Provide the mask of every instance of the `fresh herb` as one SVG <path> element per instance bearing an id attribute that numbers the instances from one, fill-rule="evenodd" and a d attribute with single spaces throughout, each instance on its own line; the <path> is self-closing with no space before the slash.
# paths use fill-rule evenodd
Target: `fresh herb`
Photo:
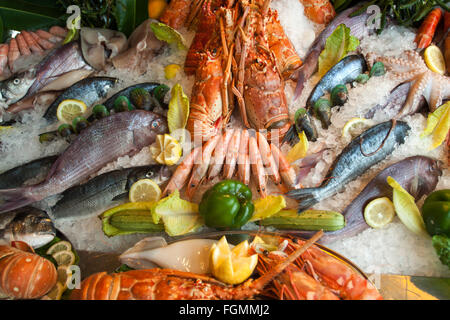
<path id="1" fill-rule="evenodd" d="M 450 238 L 440 235 L 434 235 L 432 239 L 432 243 L 434 248 L 442 263 L 450 268 Z"/>
<path id="2" fill-rule="evenodd" d="M 122 265 L 115 269 L 114 272 L 115 273 L 128 272 L 126 271 L 136 270 L 130 267 L 125 264 L 122 264 Z"/>
<path id="3" fill-rule="evenodd" d="M 420 23 L 434 7 L 439 6 L 446 11 L 450 11 L 449 7 L 444 1 L 438 0 L 399 0 L 395 1 L 389 0 L 374 0 L 365 3 L 362 7 L 355 11 L 351 16 L 356 16 L 366 11 L 369 6 L 376 5 L 380 7 L 382 14 L 381 27 L 378 31 L 380 34 L 385 27 L 388 17 L 395 17 L 399 24 L 407 27 L 418 26 Z M 333 0 L 333 5 L 338 13 L 352 6 L 359 4 L 361 1 L 347 0 Z"/>

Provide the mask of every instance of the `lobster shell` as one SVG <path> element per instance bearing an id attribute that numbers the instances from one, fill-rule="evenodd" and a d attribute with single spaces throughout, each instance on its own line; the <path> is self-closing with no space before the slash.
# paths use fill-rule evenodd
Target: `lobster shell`
<path id="1" fill-rule="evenodd" d="M 24 251 L 8 246 L 1 245 L 0 248 L 0 292 L 10 297 L 18 299 L 35 299 L 44 295 L 52 289 L 56 283 L 57 279 L 57 272 L 55 266 L 48 260 L 34 253 Z"/>

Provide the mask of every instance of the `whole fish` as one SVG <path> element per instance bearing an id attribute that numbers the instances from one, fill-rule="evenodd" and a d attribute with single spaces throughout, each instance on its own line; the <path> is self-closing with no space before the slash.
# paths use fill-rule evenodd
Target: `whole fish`
<path id="1" fill-rule="evenodd" d="M 52 209 L 50 214 L 52 218 L 56 219 L 87 216 L 110 206 L 115 201 L 128 199 L 128 192 L 132 184 L 140 179 L 149 178 L 153 180 L 158 184 L 162 184 L 169 179 L 171 173 L 168 167 L 160 165 L 151 165 L 108 172 L 100 175 L 79 186 L 73 187 L 62 193 L 62 197 L 55 205 Z"/>
<path id="2" fill-rule="evenodd" d="M 321 98 L 325 94 L 330 91 L 336 86 L 342 84 L 346 84 L 354 81 L 358 75 L 362 74 L 367 70 L 367 66 L 364 57 L 360 55 L 349 55 L 341 60 L 328 71 L 322 78 L 315 87 L 311 93 L 305 105 L 311 110 L 317 100 Z"/>
<path id="3" fill-rule="evenodd" d="M 32 96 L 38 92 L 44 87 L 55 80 L 59 77 L 71 71 L 81 69 L 92 69 L 85 61 L 82 55 L 79 43 L 75 41 L 56 48 L 50 51 L 44 60 L 41 61 L 35 68 L 17 75 L 17 76 L 0 83 L 0 90 L 2 94 L 1 100 L 9 105 L 13 104 L 24 98 Z"/>
<path id="4" fill-rule="evenodd" d="M 56 115 L 58 106 L 63 100 L 70 99 L 75 99 L 82 100 L 87 106 L 91 105 L 105 97 L 110 89 L 114 87 L 118 80 L 119 79 L 108 77 L 88 77 L 77 82 L 62 92 L 48 108 L 43 117 L 50 123 L 57 122 L 57 117 Z"/>
<path id="5" fill-rule="evenodd" d="M 0 213 L 22 207 L 45 198 L 62 192 L 75 185 L 82 183 L 89 177 L 97 172 L 107 164 L 122 156 L 135 154 L 140 151 L 143 147 L 151 145 L 155 140 L 157 135 L 166 133 L 168 128 L 166 119 L 160 115 L 147 111 L 138 110 L 134 111 L 117 113 L 99 120 L 82 131 L 59 157 L 53 165 L 46 179 L 41 183 L 34 185 L 20 188 L 0 190 Z"/>
<path id="6" fill-rule="evenodd" d="M 29 162 L 20 166 L 11 169 L 0 174 L 0 189 L 14 188 L 22 186 L 25 182 L 31 179 L 35 179 L 38 177 L 42 177 L 42 181 L 46 177 L 52 165 L 56 160 L 58 156 L 49 156 Z"/>
<path id="7" fill-rule="evenodd" d="M 410 82 L 406 82 L 401 84 L 392 90 L 388 97 L 386 102 L 383 104 L 378 104 L 373 107 L 368 111 L 366 113 L 364 117 L 368 119 L 373 118 L 376 112 L 380 110 L 384 110 L 391 114 L 397 114 L 401 109 L 401 108 L 405 103 L 407 99 L 411 84 Z M 419 110 L 426 105 L 425 97 L 421 96 L 418 109 Z"/>
<path id="8" fill-rule="evenodd" d="M 349 17 L 352 13 L 358 10 L 361 6 L 359 4 L 358 6 L 347 9 L 343 11 L 338 15 L 335 18 L 321 33 L 316 39 L 309 50 L 302 66 L 297 72 L 297 87 L 296 87 L 294 100 L 300 97 L 306 82 L 318 68 L 318 59 L 325 46 L 326 40 L 340 24 L 344 24 L 351 30 L 350 34 L 360 39 L 369 34 L 369 30 L 366 24 L 369 15 L 366 11 L 360 15 L 353 17 Z"/>
<path id="9" fill-rule="evenodd" d="M 406 136 L 410 128 L 407 123 L 400 121 L 386 121 L 370 128 L 354 139 L 347 145 L 339 156 L 335 160 L 327 174 L 321 186 L 314 188 L 297 189 L 289 191 L 286 195 L 299 201 L 298 213 L 300 213 L 322 200 L 332 196 L 338 192 L 349 182 L 355 179 L 361 175 L 368 169 L 391 154 L 398 144 L 403 144 Z"/>
<path id="10" fill-rule="evenodd" d="M 343 213 L 346 220 L 346 227 L 340 230 L 331 232 L 327 232 L 321 240 L 321 242 L 331 242 L 342 238 L 356 235 L 369 227 L 364 220 L 364 209 L 369 202 L 380 197 L 387 197 L 392 199 L 393 189 L 387 182 L 387 177 L 390 176 L 394 179 L 417 200 L 430 193 L 436 188 L 439 178 L 442 174 L 441 166 L 441 162 L 425 156 L 412 156 L 387 167 L 371 180 L 361 192 L 347 207 Z M 307 231 L 302 231 L 300 235 L 306 237 L 312 236 L 315 233 Z"/>
<path id="11" fill-rule="evenodd" d="M 56 235 L 56 230 L 49 216 L 44 211 L 30 207 L 25 207 L 0 215 L 0 242 L 4 242 L 8 244 L 12 241 L 22 241 L 35 248 L 41 247 L 52 241 Z"/>

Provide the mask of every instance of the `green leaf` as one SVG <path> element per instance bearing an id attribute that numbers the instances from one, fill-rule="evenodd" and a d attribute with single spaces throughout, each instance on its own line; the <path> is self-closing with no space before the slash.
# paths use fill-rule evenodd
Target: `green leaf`
<path id="1" fill-rule="evenodd" d="M 0 0 L 0 19 L 2 20 L 2 24 L 0 32 L 3 36 L 7 35 L 8 31 L 13 30 L 33 30 L 41 28 L 47 28 L 54 25 L 60 25 L 64 23 L 60 18 L 64 13 L 58 8 L 53 8 L 46 5 L 36 4 L 36 2 L 32 2 L 20 0 L 11 1 L 9 0 Z"/>
<path id="2" fill-rule="evenodd" d="M 166 43 L 172 44 L 176 44 L 179 50 L 187 50 L 187 48 L 185 44 L 184 45 L 184 40 L 180 33 L 179 33 L 175 30 L 169 26 L 168 26 L 163 23 L 152 23 L 150 26 L 155 35 L 158 40 L 168 42 Z"/>
<path id="3" fill-rule="evenodd" d="M 128 38 L 135 28 L 136 24 L 136 0 L 116 0 L 116 5 L 114 14 L 115 16 L 118 30 L 124 33 Z"/>
<path id="4" fill-rule="evenodd" d="M 330 69 L 342 59 L 350 52 L 355 51 L 359 44 L 359 40 L 355 37 L 350 35 L 350 28 L 346 27 L 345 24 L 340 24 L 334 31 L 331 35 L 327 38 L 325 47 L 319 57 L 319 70 L 318 72 L 321 77 L 325 75 Z"/>

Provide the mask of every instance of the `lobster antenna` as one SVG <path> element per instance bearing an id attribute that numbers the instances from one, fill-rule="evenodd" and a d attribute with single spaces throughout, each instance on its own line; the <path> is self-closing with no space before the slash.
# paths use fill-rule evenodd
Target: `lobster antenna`
<path id="1" fill-rule="evenodd" d="M 293 262 L 323 236 L 323 230 L 316 233 L 299 248 L 296 250 L 282 262 L 278 264 L 268 272 L 253 282 L 252 289 L 259 291 L 263 289 L 265 285 L 269 283 L 274 277 L 280 273 Z"/>

